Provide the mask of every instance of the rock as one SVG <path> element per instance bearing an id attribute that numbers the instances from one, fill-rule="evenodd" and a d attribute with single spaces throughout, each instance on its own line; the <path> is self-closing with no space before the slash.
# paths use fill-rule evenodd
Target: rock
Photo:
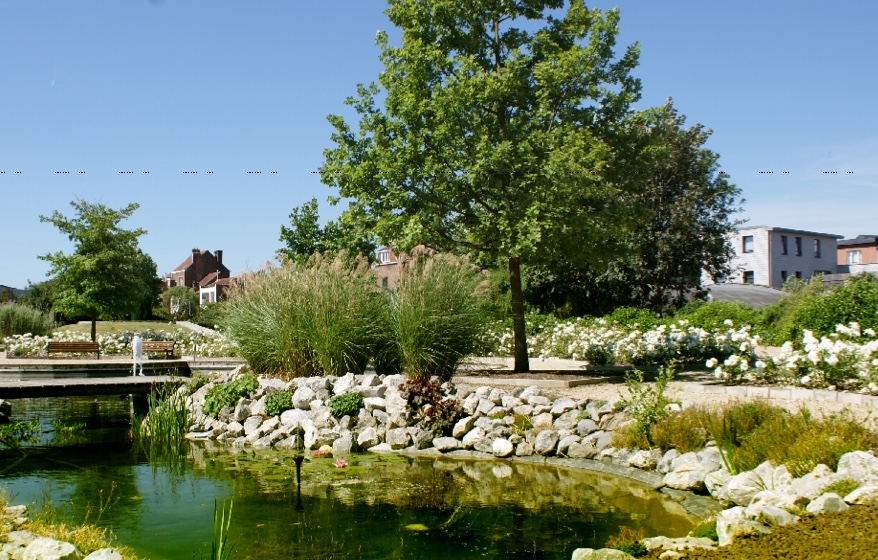
<path id="1" fill-rule="evenodd" d="M 577 403 L 573 400 L 567 397 L 562 397 L 555 400 L 550 411 L 550 413 L 557 417 L 569 411 L 571 411 L 577 408 Z"/>
<path id="2" fill-rule="evenodd" d="M 860 481 L 864 481 L 871 478 L 878 478 L 878 458 L 868 452 L 862 451 L 854 451 L 842 455 L 838 463 L 837 474 Z"/>
<path id="3" fill-rule="evenodd" d="M 357 443 L 360 448 L 368 449 L 380 444 L 380 440 L 377 431 L 374 427 L 367 427 L 357 435 Z"/>
<path id="4" fill-rule="evenodd" d="M 478 440 L 485 438 L 486 434 L 485 430 L 480 427 L 476 427 L 471 430 L 463 437 L 461 442 L 463 447 L 467 449 L 472 448 Z"/>
<path id="5" fill-rule="evenodd" d="M 349 431 L 345 430 L 339 437 L 332 442 L 332 447 L 333 455 L 342 454 L 349 454 L 357 450 L 356 442 L 355 442 L 353 434 Z"/>
<path id="6" fill-rule="evenodd" d="M 506 408 L 512 410 L 519 406 L 523 406 L 523 401 L 516 397 L 509 395 L 504 395 L 501 400 L 501 405 Z"/>
<path id="7" fill-rule="evenodd" d="M 250 406 L 251 402 L 249 399 L 241 399 L 236 406 L 233 413 L 230 416 L 230 421 L 240 423 L 246 420 L 251 414 L 251 410 Z"/>
<path id="8" fill-rule="evenodd" d="M 673 461 L 677 458 L 679 454 L 676 449 L 670 449 L 662 456 L 661 460 L 657 462 L 656 470 L 661 474 L 666 474 L 671 472 L 671 468 Z"/>
<path id="9" fill-rule="evenodd" d="M 820 496 L 807 505 L 806 511 L 813 514 L 833 513 L 847 510 L 849 507 L 841 497 L 834 493 L 827 493 Z"/>
<path id="10" fill-rule="evenodd" d="M 575 458 L 584 458 L 591 459 L 598 455 L 600 452 L 597 448 L 592 445 L 583 443 L 576 443 L 569 446 L 567 452 L 568 457 Z"/>
<path id="11" fill-rule="evenodd" d="M 425 430 L 420 429 L 415 431 L 417 432 L 412 436 L 412 444 L 415 448 L 419 450 L 426 449 L 432 446 L 432 442 L 434 435 L 432 432 Z"/>
<path id="12" fill-rule="evenodd" d="M 123 560 L 123 556 L 114 549 L 110 548 L 104 548 L 93 552 L 87 556 L 86 556 L 84 560 Z"/>
<path id="13" fill-rule="evenodd" d="M 381 380 L 379 376 L 375 374 L 364 374 L 359 377 L 359 385 L 363 387 L 368 387 L 383 386 Z"/>
<path id="14" fill-rule="evenodd" d="M 607 431 L 614 431 L 620 428 L 623 423 L 631 419 L 630 415 L 623 412 L 613 413 L 603 415 L 599 423 L 599 429 Z"/>
<path id="15" fill-rule="evenodd" d="M 608 548 L 597 549 L 585 548 L 580 548 L 573 551 L 571 560 L 629 560 L 635 558 L 630 555 L 620 550 Z"/>
<path id="16" fill-rule="evenodd" d="M 472 430 L 476 419 L 474 416 L 467 416 L 458 421 L 455 425 L 453 429 L 452 436 L 456 438 L 460 438 Z"/>
<path id="17" fill-rule="evenodd" d="M 719 490 L 731 477 L 730 473 L 724 467 L 721 469 L 707 474 L 704 479 L 704 483 L 707 490 L 711 495 L 715 495 Z"/>
<path id="18" fill-rule="evenodd" d="M 731 477 L 721 488 L 714 497 L 724 502 L 735 504 L 739 506 L 745 506 L 749 505 L 754 496 L 764 489 L 765 485 L 761 477 L 753 471 L 747 471 Z"/>
<path id="19" fill-rule="evenodd" d="M 300 449 L 304 449 L 303 440 L 301 435 L 292 435 L 284 439 L 282 439 L 274 444 L 274 448 L 279 450 Z"/>
<path id="20" fill-rule="evenodd" d="M 536 454 L 547 456 L 554 454 L 559 440 L 559 436 L 557 432 L 553 430 L 544 430 L 538 434 L 534 442 L 534 450 Z"/>
<path id="21" fill-rule="evenodd" d="M 315 376 L 311 377 L 298 379 L 298 388 L 307 388 L 315 393 L 321 390 L 326 390 L 330 388 L 330 379 L 322 376 Z"/>
<path id="22" fill-rule="evenodd" d="M 576 427 L 577 434 L 584 437 L 598 430 L 599 429 L 597 423 L 590 419 L 582 419 L 577 422 Z"/>
<path id="23" fill-rule="evenodd" d="M 724 467 L 724 463 L 720 451 L 715 447 L 709 447 L 700 451 L 696 454 L 699 460 L 702 470 L 707 473 L 716 471 Z"/>
<path id="24" fill-rule="evenodd" d="M 387 407 L 387 402 L 385 398 L 377 397 L 370 397 L 368 398 L 364 398 L 364 407 L 366 411 L 371 412 L 377 410 L 386 411 Z"/>
<path id="25" fill-rule="evenodd" d="M 661 451 L 657 449 L 653 449 L 651 450 L 643 450 L 637 451 L 627 458 L 627 464 L 633 467 L 645 470 L 650 470 L 654 469 L 657 463 L 661 458 Z"/>
<path id="26" fill-rule="evenodd" d="M 526 402 L 530 405 L 535 407 L 541 405 L 550 405 L 551 401 L 546 397 L 536 394 L 530 395 L 526 398 Z M 520 396 L 519 398 L 525 398 Z"/>
<path id="27" fill-rule="evenodd" d="M 556 453 L 558 455 L 567 455 L 568 450 L 571 444 L 575 444 L 580 442 L 581 440 L 580 436 L 576 435 L 569 435 L 559 439 L 557 446 Z"/>
<path id="28" fill-rule="evenodd" d="M 849 504 L 867 504 L 878 503 L 878 485 L 873 484 L 860 487 L 845 496 L 844 501 Z"/>
<path id="29" fill-rule="evenodd" d="M 554 416 L 550 413 L 546 412 L 541 414 L 536 415 L 532 418 L 531 422 L 535 429 L 540 430 L 551 429 L 554 425 Z"/>
<path id="30" fill-rule="evenodd" d="M 344 376 L 337 378 L 332 385 L 332 390 L 335 395 L 340 395 L 351 391 L 357 384 L 355 377 L 353 373 L 348 373 Z"/>
<path id="31" fill-rule="evenodd" d="M 387 430 L 385 440 L 394 450 L 404 448 L 408 446 L 411 440 L 411 436 L 405 428 L 396 428 Z"/>
<path id="32" fill-rule="evenodd" d="M 577 419 L 579 412 L 578 410 L 572 410 L 565 412 L 556 418 L 553 425 L 554 429 L 559 430 L 573 430 L 576 428 L 578 421 Z"/>
<path id="33" fill-rule="evenodd" d="M 11 531 L 6 536 L 7 542 L 20 547 L 25 547 L 41 536 L 29 531 Z"/>
<path id="34" fill-rule="evenodd" d="M 736 537 L 742 536 L 767 534 L 771 531 L 761 523 L 745 518 L 745 509 L 739 505 L 730 509 L 722 511 L 717 515 L 716 520 L 717 532 L 719 539 L 719 546 L 726 546 L 732 542 Z"/>
<path id="35" fill-rule="evenodd" d="M 263 416 L 251 416 L 246 419 L 243 425 L 244 432 L 248 437 L 252 434 L 258 432 L 259 429 L 263 422 Z"/>
<path id="36" fill-rule="evenodd" d="M 311 410 L 310 402 L 315 399 L 316 395 L 315 391 L 311 388 L 307 386 L 301 386 L 292 394 L 292 403 L 295 408 L 303 410 Z"/>
<path id="37" fill-rule="evenodd" d="M 534 408 L 530 405 L 522 404 L 517 406 L 512 409 L 514 414 L 527 417 L 532 415 Z"/>
<path id="38" fill-rule="evenodd" d="M 685 551 L 695 549 L 703 549 L 712 550 L 716 549 L 716 542 L 708 538 L 687 537 L 675 538 L 670 538 L 662 536 L 643 539 L 644 546 L 650 551 L 660 548 L 665 551 Z"/>
<path id="39" fill-rule="evenodd" d="M 375 446 L 368 448 L 368 452 L 379 453 L 389 453 L 393 451 L 389 444 L 385 443 L 382 443 Z"/>
<path id="40" fill-rule="evenodd" d="M 787 511 L 776 506 L 769 505 L 762 508 L 761 509 L 757 518 L 758 521 L 769 526 L 784 526 L 792 524 L 798 521 L 799 517 L 788 512 Z"/>
<path id="41" fill-rule="evenodd" d="M 376 386 L 358 386 L 353 388 L 352 392 L 358 393 L 365 398 L 382 398 L 386 393 L 387 387 L 383 385 Z"/>
<path id="42" fill-rule="evenodd" d="M 530 456 L 534 454 L 533 446 L 529 442 L 524 441 L 517 444 L 515 455 L 521 457 Z"/>
<path id="43" fill-rule="evenodd" d="M 442 452 L 446 452 L 464 448 L 460 440 L 452 437 L 439 437 L 434 439 L 433 440 L 433 445 L 438 451 Z"/>
<path id="44" fill-rule="evenodd" d="M 582 439 L 582 443 L 588 445 L 595 447 L 599 452 L 610 447 L 612 443 L 612 433 L 603 431 L 596 431 Z"/>
<path id="45" fill-rule="evenodd" d="M 504 390 L 496 388 L 492 388 L 487 398 L 492 401 L 496 405 L 502 404 L 503 397 L 507 396 L 507 392 Z"/>
<path id="46" fill-rule="evenodd" d="M 488 437 L 484 437 L 475 441 L 473 445 L 473 450 L 480 452 L 480 453 L 491 454 L 493 453 L 493 439 Z"/>
<path id="47" fill-rule="evenodd" d="M 514 453 L 515 449 L 512 443 L 505 439 L 501 438 L 498 438 L 493 441 L 492 446 L 492 451 L 495 456 L 503 458 L 508 457 Z"/>
<path id="48" fill-rule="evenodd" d="M 80 560 L 83 556 L 72 544 L 45 537 L 39 537 L 26 546 L 24 550 L 15 554 L 16 560 Z"/>
<path id="49" fill-rule="evenodd" d="M 239 437 L 244 434 L 244 426 L 238 422 L 234 422 L 226 426 L 226 431 L 229 436 L 233 438 Z"/>
<path id="50" fill-rule="evenodd" d="M 336 422 L 329 408 L 321 406 L 312 411 L 311 417 L 314 426 L 320 429 L 328 429 L 335 426 Z"/>
<path id="51" fill-rule="evenodd" d="M 470 416 L 474 415 L 481 399 L 478 394 L 474 393 L 466 397 L 461 405 L 462 410 L 468 415 Z"/>
<path id="52" fill-rule="evenodd" d="M 311 420 L 311 415 L 309 412 L 299 409 L 290 409 L 283 412 L 280 416 L 280 424 L 287 426 L 301 426 L 303 421 L 306 419 Z"/>
<path id="53" fill-rule="evenodd" d="M 481 398 L 477 407 L 475 414 L 482 415 L 488 415 L 495 406 L 494 402 L 489 399 L 485 398 Z"/>

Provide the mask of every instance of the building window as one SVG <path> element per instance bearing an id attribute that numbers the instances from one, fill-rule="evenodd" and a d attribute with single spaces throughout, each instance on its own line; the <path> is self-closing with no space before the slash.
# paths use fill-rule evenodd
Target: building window
<path id="1" fill-rule="evenodd" d="M 814 257 L 816 258 L 820 258 L 821 254 L 821 244 L 819 239 L 814 239 Z"/>
<path id="2" fill-rule="evenodd" d="M 389 283 L 388 281 L 388 277 L 383 277 L 381 280 L 381 284 L 383 288 L 387 288 Z"/>
<path id="3" fill-rule="evenodd" d="M 796 271 L 795 273 L 795 277 L 798 279 L 800 279 L 802 278 L 802 274 L 801 271 Z"/>
<path id="4" fill-rule="evenodd" d="M 787 271 L 785 270 L 781 270 L 781 278 L 782 282 L 786 282 L 788 275 Z"/>
<path id="5" fill-rule="evenodd" d="M 755 272 L 753 271 L 744 271 L 743 274 L 743 283 L 748 284 L 754 284 L 755 282 Z"/>
<path id="6" fill-rule="evenodd" d="M 743 249 L 743 253 L 754 253 L 754 239 L 752 235 L 749 236 L 743 236 L 742 239 Z"/>
<path id="7" fill-rule="evenodd" d="M 378 252 L 378 259 L 380 264 L 387 264 L 391 262 L 391 252 L 389 249 L 385 249 Z"/>
<path id="8" fill-rule="evenodd" d="M 802 238 L 800 237 L 795 237 L 796 252 L 796 256 L 802 256 Z"/>
<path id="9" fill-rule="evenodd" d="M 861 264 L 861 251 L 857 250 L 853 251 L 847 251 L 847 265 L 856 265 Z"/>
<path id="10" fill-rule="evenodd" d="M 783 255 L 787 255 L 788 253 L 788 239 L 786 235 L 781 235 L 781 254 Z"/>

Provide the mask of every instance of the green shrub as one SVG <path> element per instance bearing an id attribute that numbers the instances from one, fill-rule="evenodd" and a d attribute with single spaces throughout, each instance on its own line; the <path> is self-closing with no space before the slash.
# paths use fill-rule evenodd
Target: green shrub
<path id="1" fill-rule="evenodd" d="M 49 335 L 55 326 L 52 313 L 48 311 L 43 311 L 29 306 L 12 303 L 2 303 L 0 307 L 0 338 L 16 335 L 30 334 L 44 336 Z"/>
<path id="2" fill-rule="evenodd" d="M 246 275 L 231 292 L 224 322 L 243 355 L 255 371 L 294 376 L 342 375 L 350 371 L 360 373 L 379 347 L 386 344 L 387 302 L 377 289 L 374 277 L 365 260 L 349 260 L 342 254 L 331 260 L 315 254 L 304 266 L 289 261 L 279 268 L 269 268 L 257 274 Z"/>
<path id="3" fill-rule="evenodd" d="M 696 538 L 707 538 L 715 541 L 719 541 L 716 526 L 716 521 L 715 519 L 700 524 L 692 530 L 691 535 Z"/>
<path id="4" fill-rule="evenodd" d="M 615 322 L 632 328 L 636 323 L 641 331 L 652 329 L 663 322 L 658 318 L 655 313 L 649 310 L 631 307 L 620 307 L 615 309 L 612 313 L 604 318 L 611 322 Z"/>
<path id="5" fill-rule="evenodd" d="M 857 480 L 849 478 L 845 478 L 835 482 L 824 488 L 823 493 L 834 493 L 843 498 L 860 487 L 860 484 Z"/>
<path id="6" fill-rule="evenodd" d="M 292 393 L 288 390 L 282 390 L 269 394 L 265 400 L 265 411 L 268 416 L 276 416 L 293 407 L 292 400 Z"/>
<path id="7" fill-rule="evenodd" d="M 649 439 L 653 445 L 662 449 L 675 449 L 680 453 L 702 450 L 710 438 L 710 432 L 705 427 L 705 415 L 709 413 L 706 408 L 698 407 L 689 407 L 678 413 L 670 414 L 659 419 L 656 424 L 651 427 Z"/>
<path id="8" fill-rule="evenodd" d="M 199 371 L 192 372 L 188 382 L 190 393 L 194 393 L 196 391 L 200 388 L 212 381 L 212 375 Z"/>
<path id="9" fill-rule="evenodd" d="M 340 418 L 344 416 L 354 416 L 358 414 L 360 409 L 364 406 L 364 398 L 360 393 L 352 392 L 336 395 L 329 399 L 327 404 L 331 412 L 336 418 Z"/>
<path id="10" fill-rule="evenodd" d="M 191 320 L 194 323 L 206 328 L 215 329 L 219 326 L 223 326 L 228 308 L 225 302 L 212 302 L 200 305 L 195 315 Z"/>
<path id="11" fill-rule="evenodd" d="M 635 421 L 633 428 L 648 441 L 650 440 L 650 430 L 660 419 L 666 415 L 665 406 L 671 402 L 663 395 L 668 384 L 673 377 L 673 367 L 662 367 L 654 385 L 650 386 L 643 383 L 643 373 L 637 369 L 625 375 L 626 387 L 629 393 L 628 397 L 620 400 L 619 405 L 629 410 Z"/>
<path id="12" fill-rule="evenodd" d="M 677 311 L 674 315 L 674 320 L 687 320 L 691 326 L 709 330 L 726 329 L 724 320 L 731 319 L 736 327 L 747 325 L 753 326 L 753 333 L 759 333 L 762 329 L 762 319 L 760 310 L 755 309 L 738 302 L 731 302 L 715 301 L 710 303 L 698 302 L 689 302 Z"/>
<path id="13" fill-rule="evenodd" d="M 870 328 L 878 330 L 878 278 L 870 274 L 853 275 L 844 285 L 831 290 L 823 294 L 804 298 L 792 314 L 789 321 L 793 326 L 789 326 L 789 340 L 800 340 L 802 330 L 810 330 L 818 337 L 833 334 L 837 324 L 847 325 L 852 322 L 857 322 L 862 329 Z"/>
<path id="14" fill-rule="evenodd" d="M 241 398 L 248 396 L 258 388 L 259 384 L 255 375 L 249 373 L 240 376 L 233 380 L 225 383 L 216 385 L 208 390 L 203 405 L 203 411 L 209 416 L 215 417 L 223 407 L 234 407 Z"/>
<path id="15" fill-rule="evenodd" d="M 645 530 L 641 528 L 637 530 L 632 529 L 626 526 L 622 526 L 619 533 L 607 539 L 606 547 L 620 550 L 636 558 L 647 555 L 647 550 L 645 546 L 642 542 L 646 535 Z"/>
<path id="16" fill-rule="evenodd" d="M 392 340 L 404 370 L 409 377 L 428 379 L 434 375 L 447 380 L 455 373 L 458 362 L 474 350 L 489 318 L 482 311 L 482 303 L 487 296 L 485 277 L 467 259 L 448 254 L 429 256 L 416 252 L 401 272 L 396 288 L 390 292 L 390 307 L 389 326 Z"/>

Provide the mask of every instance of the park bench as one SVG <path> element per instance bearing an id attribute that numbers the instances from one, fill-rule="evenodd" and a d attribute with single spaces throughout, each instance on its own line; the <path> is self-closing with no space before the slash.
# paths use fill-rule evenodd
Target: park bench
<path id="1" fill-rule="evenodd" d="M 95 353 L 100 360 L 100 351 L 98 342 L 74 342 L 48 341 L 47 354 L 60 353 Z"/>
<path id="2" fill-rule="evenodd" d="M 144 354 L 151 353 L 164 353 L 165 359 L 171 359 L 174 357 L 175 341 L 145 341 L 143 343 L 143 350 Z"/>

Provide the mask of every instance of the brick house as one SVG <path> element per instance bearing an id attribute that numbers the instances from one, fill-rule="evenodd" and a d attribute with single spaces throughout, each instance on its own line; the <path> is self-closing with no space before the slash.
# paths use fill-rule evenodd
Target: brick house
<path id="1" fill-rule="evenodd" d="M 843 273 L 858 274 L 865 272 L 870 272 L 878 275 L 878 235 L 858 235 L 855 239 L 841 239 L 837 245 L 837 263 L 839 272 Z"/>
<path id="2" fill-rule="evenodd" d="M 219 249 L 213 253 L 194 248 L 189 256 L 171 272 L 165 275 L 163 283 L 165 289 L 176 286 L 186 286 L 198 292 L 201 304 L 223 300 L 223 290 L 228 287 L 231 278 L 229 269 L 222 263 L 223 251 Z"/>
<path id="3" fill-rule="evenodd" d="M 794 277 L 806 280 L 817 274 L 834 274 L 837 270 L 837 243 L 844 236 L 778 227 L 753 226 L 741 228 L 730 235 L 730 241 L 735 252 L 731 263 L 732 272 L 728 278 L 706 279 L 706 283 L 730 283 L 751 284 L 778 288 L 782 287 L 787 278 Z"/>
<path id="4" fill-rule="evenodd" d="M 398 278 L 400 261 L 392 248 L 388 246 L 383 246 L 378 249 L 377 254 L 377 261 L 373 266 L 373 270 L 378 278 L 378 282 L 381 287 L 386 288 L 393 286 Z"/>

